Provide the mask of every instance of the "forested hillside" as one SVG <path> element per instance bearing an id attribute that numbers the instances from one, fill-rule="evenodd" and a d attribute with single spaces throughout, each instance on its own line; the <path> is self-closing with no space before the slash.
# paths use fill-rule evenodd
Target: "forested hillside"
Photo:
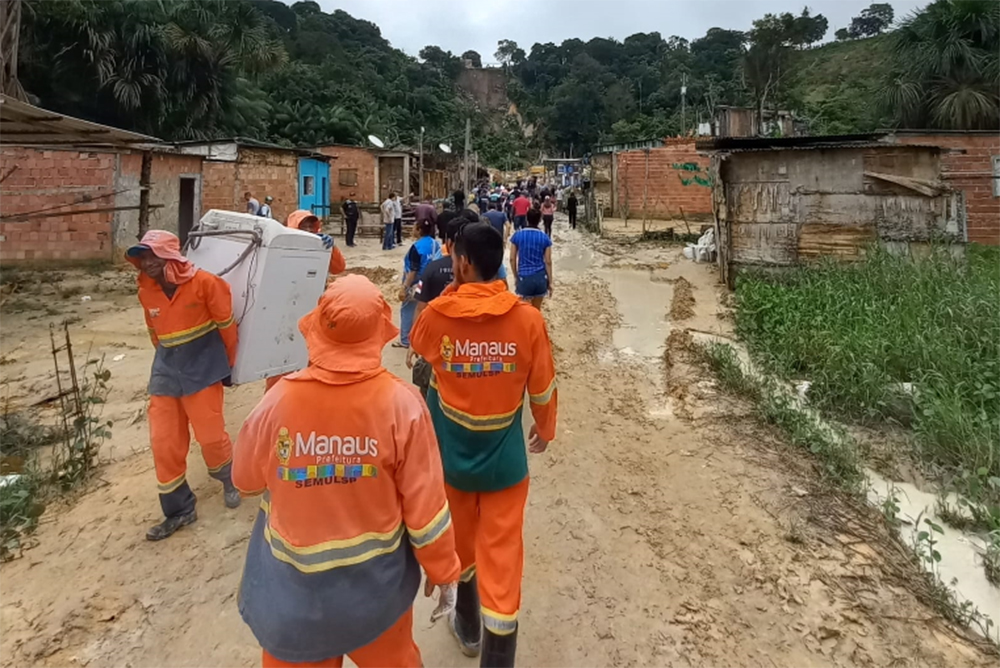
<path id="1" fill-rule="evenodd" d="M 742 31 L 714 28 L 693 40 L 649 31 L 618 40 L 599 38 L 532 45 L 529 50 L 500 39 L 496 56 L 507 74 L 509 95 L 535 132 L 525 138 L 521 122 L 491 118 L 455 85 L 463 59 L 430 44 L 415 59 L 390 45 L 376 25 L 338 10 L 328 15 L 312 0 L 289 5 L 271 0 L 25 0 L 21 30 L 20 73 L 22 86 L 41 106 L 172 140 L 242 136 L 288 144 L 363 143 L 368 133 L 380 135 L 393 145 L 414 145 L 423 126 L 427 143 L 459 142 L 467 117 L 473 117 L 473 144 L 486 164 L 522 164 L 543 152 L 580 154 L 595 144 L 690 132 L 721 104 L 792 110 L 806 120 L 812 133 L 849 133 L 890 125 L 963 128 L 997 127 L 1000 4 L 989 0 L 938 0 L 920 14 L 895 23 L 890 5 L 877 3 L 836 32 L 839 41 L 818 46 L 833 28 L 821 14 L 767 14 Z M 477 63 L 481 55 L 469 50 L 462 57 Z"/>

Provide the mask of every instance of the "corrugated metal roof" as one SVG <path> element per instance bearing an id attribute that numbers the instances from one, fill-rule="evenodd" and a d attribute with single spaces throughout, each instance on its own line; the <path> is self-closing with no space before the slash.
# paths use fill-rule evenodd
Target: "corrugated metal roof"
<path id="1" fill-rule="evenodd" d="M 162 143 L 157 138 L 88 121 L 40 108 L 3 94 L 0 98 L 0 136 L 4 145 L 48 146 L 68 148 L 77 147 L 108 147 L 128 148 Z"/>

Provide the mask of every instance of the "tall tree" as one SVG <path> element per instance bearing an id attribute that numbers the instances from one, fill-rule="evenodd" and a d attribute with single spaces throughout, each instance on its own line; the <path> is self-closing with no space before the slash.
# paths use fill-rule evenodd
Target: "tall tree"
<path id="1" fill-rule="evenodd" d="M 847 35 L 852 38 L 857 38 L 881 34 L 891 26 L 894 18 L 894 11 L 890 3 L 874 3 L 862 11 L 859 16 L 853 18 L 850 26 L 847 30 Z"/>
<path id="2" fill-rule="evenodd" d="M 917 128 L 976 129 L 997 129 L 1000 125 L 1000 4 L 989 0 L 937 0 L 923 11 L 907 18 L 897 30 L 890 34 L 893 61 L 880 94 L 880 104 L 898 126 Z"/>
<path id="3" fill-rule="evenodd" d="M 477 51 L 473 50 L 467 50 L 461 55 L 462 59 L 470 62 L 473 67 L 480 68 L 482 67 L 482 60 L 481 56 Z"/>

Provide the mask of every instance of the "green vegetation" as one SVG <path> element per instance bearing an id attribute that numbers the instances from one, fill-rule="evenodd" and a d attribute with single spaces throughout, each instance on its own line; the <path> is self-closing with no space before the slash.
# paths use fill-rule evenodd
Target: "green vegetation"
<path id="1" fill-rule="evenodd" d="M 913 427 L 919 458 L 966 488 L 979 490 L 974 499 L 987 504 L 987 513 L 1000 518 L 1000 362 L 1000 280 L 995 249 L 970 248 L 967 262 L 957 261 L 944 249 L 935 249 L 927 258 L 900 258 L 874 248 L 865 261 L 854 264 L 830 263 L 799 269 L 778 278 L 749 275 L 737 283 L 736 329 L 756 362 L 780 378 L 812 381 L 809 396 L 812 405 L 840 416 L 869 423 L 889 421 Z"/>
<path id="2" fill-rule="evenodd" d="M 882 107 L 892 118 L 894 123 L 904 127 L 960 129 L 997 129 L 1000 116 L 1000 4 L 992 0 L 939 0 L 904 22 L 901 27 L 889 36 L 889 58 L 879 99 Z"/>
<path id="3" fill-rule="evenodd" d="M 844 41 L 811 48 L 828 36 L 828 19 L 811 12 L 766 14 L 741 31 L 714 28 L 693 40 L 654 32 L 634 34 L 623 39 L 573 39 L 521 48 L 512 40 L 500 38 L 495 56 L 508 76 L 508 95 L 535 132 L 526 138 L 520 122 L 506 121 L 494 110 L 482 109 L 456 85 L 466 60 L 475 66 L 482 57 L 470 49 L 459 56 L 429 44 L 414 58 L 392 47 L 376 25 L 337 10 L 327 14 L 312 0 L 288 4 L 273 0 L 25 0 L 20 41 L 19 77 L 26 91 L 44 107 L 173 140 L 240 136 L 292 145 L 362 144 L 369 133 L 379 135 L 391 145 L 415 145 L 423 126 L 427 145 L 457 141 L 471 117 L 473 148 L 493 167 L 523 166 L 543 151 L 582 154 L 600 142 L 619 142 L 692 132 L 699 120 L 710 120 L 721 105 L 790 110 L 802 116 L 813 134 L 863 132 L 890 125 L 927 128 L 996 128 L 1000 123 L 1000 5 L 992 0 L 938 0 L 886 35 L 894 13 L 887 3 L 875 3 L 838 32 Z"/>
<path id="4" fill-rule="evenodd" d="M 887 55 L 886 36 L 843 42 L 833 42 L 795 54 L 794 67 L 787 84 L 788 107 L 797 110 L 812 134 L 845 134 L 871 132 L 889 125 L 890 119 L 872 104 L 882 84 L 881 72 L 872 63 L 884 62 Z"/>
<path id="5" fill-rule="evenodd" d="M 721 343 L 712 343 L 702 348 L 703 357 L 716 374 L 723 389 L 749 399 L 754 405 L 758 415 L 766 423 L 774 425 L 783 430 L 792 444 L 804 448 L 817 458 L 822 475 L 840 487 L 859 493 L 863 480 L 860 458 L 854 441 L 844 432 L 824 423 L 799 405 L 796 399 L 771 376 L 758 374 L 744 368 L 732 346 Z"/>
<path id="6" fill-rule="evenodd" d="M 111 435 L 111 422 L 100 418 L 109 390 L 110 371 L 104 368 L 102 360 L 92 359 L 83 365 L 78 392 L 71 391 L 62 406 L 58 426 L 47 425 L 36 413 L 13 410 L 6 403 L 0 416 L 0 472 L 5 476 L 0 491 L 0 562 L 19 555 L 22 536 L 33 531 L 45 507 L 44 502 L 54 494 L 72 490 L 90 478 L 97 464 L 100 447 Z"/>

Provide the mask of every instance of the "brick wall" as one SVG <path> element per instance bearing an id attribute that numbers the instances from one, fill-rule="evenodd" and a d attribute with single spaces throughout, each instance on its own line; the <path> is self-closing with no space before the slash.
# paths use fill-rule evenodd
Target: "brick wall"
<path id="1" fill-rule="evenodd" d="M 201 207 L 203 213 L 211 209 L 245 211 L 245 206 L 242 197 L 242 191 L 237 195 L 236 175 L 237 167 L 235 162 L 221 162 L 206 160 L 203 165 L 202 180 L 202 196 Z"/>
<path id="2" fill-rule="evenodd" d="M 272 212 L 274 219 L 284 222 L 288 215 L 298 207 L 298 156 L 294 153 L 277 150 L 255 149 L 240 146 L 238 161 L 228 162 L 206 160 L 204 164 L 201 209 L 203 213 L 211 209 L 245 211 L 244 193 L 250 191 L 261 203 L 267 195 L 274 197 Z"/>
<path id="3" fill-rule="evenodd" d="M 965 195 L 968 235 L 969 241 L 992 245 L 1000 245 L 1000 198 L 993 196 L 992 157 L 1000 154 L 1000 137 L 995 132 L 945 133 L 937 134 L 929 133 L 901 133 L 896 139 L 902 143 L 934 144 L 944 149 L 963 149 L 964 153 L 943 151 L 941 155 L 942 177 L 954 188 L 962 190 Z"/>
<path id="4" fill-rule="evenodd" d="M 1 210 L 4 216 L 35 211 L 66 205 L 62 210 L 69 211 L 82 208 L 107 208 L 115 206 L 114 181 L 118 156 L 114 153 L 32 149 L 20 147 L 3 147 L 0 151 L 0 174 L 9 175 L 0 187 Z M 0 261 L 77 260 L 111 260 L 112 211 L 92 213 L 76 213 L 32 219 L 25 222 L 0 222 Z M 83 196 L 95 197 L 109 195 L 85 204 L 79 202 Z"/>
<path id="5" fill-rule="evenodd" d="M 250 191 L 259 200 L 263 202 L 265 196 L 269 195 L 274 198 L 272 205 L 273 219 L 283 222 L 291 212 L 298 208 L 298 157 L 295 153 L 273 150 L 260 150 L 241 147 L 237 164 L 237 193 L 239 205 L 237 210 L 244 210 L 243 192 Z"/>
<path id="6" fill-rule="evenodd" d="M 355 200 L 361 203 L 372 203 L 377 201 L 375 176 L 376 164 L 376 153 L 362 147 L 334 146 L 326 146 L 317 148 L 319 153 L 336 158 L 330 162 L 330 203 L 335 212 L 339 204 L 345 200 L 351 192 L 355 192 Z M 340 185 L 340 170 L 356 170 L 357 182 L 356 186 Z"/>
<path id="7" fill-rule="evenodd" d="M 690 219 L 703 219 L 712 216 L 711 189 L 708 180 L 709 158 L 696 153 L 693 138 L 667 138 L 665 146 L 648 149 L 648 184 L 646 177 L 646 150 L 622 151 L 618 155 L 616 214 L 622 216 L 627 205 L 629 218 L 644 216 L 644 194 L 649 217 L 664 219 L 680 218 L 682 212 Z"/>

